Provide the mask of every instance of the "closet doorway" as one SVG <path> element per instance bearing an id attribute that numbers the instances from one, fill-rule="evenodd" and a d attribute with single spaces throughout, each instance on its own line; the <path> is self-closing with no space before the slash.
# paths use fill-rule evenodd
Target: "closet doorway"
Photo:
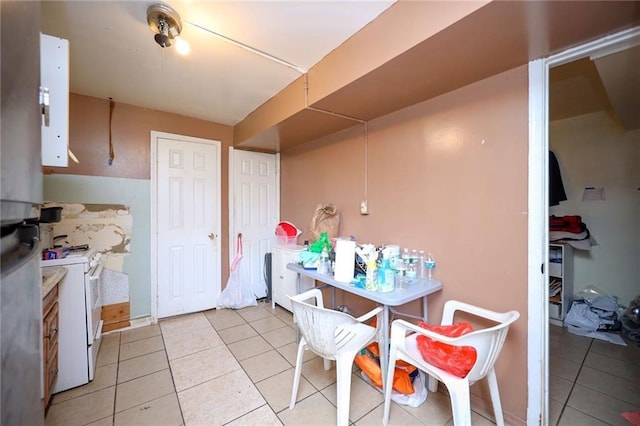
<path id="1" fill-rule="evenodd" d="M 638 256 L 638 218 L 631 219 L 631 231 L 625 226 L 626 231 L 618 233 L 611 228 L 618 223 L 603 224 L 594 211 L 609 209 L 609 222 L 614 216 L 610 211 L 638 211 L 637 180 L 623 193 L 622 187 L 628 186 L 634 178 L 620 178 L 629 170 L 638 170 L 637 142 L 639 125 L 637 59 L 640 55 L 640 28 L 619 33 L 530 64 L 531 123 L 530 132 L 530 198 L 532 208 L 530 212 L 530 285 L 529 296 L 531 312 L 529 347 L 533 352 L 528 366 L 534 378 L 529 399 L 528 419 L 534 419 L 538 414 L 543 424 L 556 424 L 571 419 L 570 415 L 587 416 L 582 419 L 604 420 L 597 411 L 589 412 L 589 406 L 576 410 L 576 399 L 570 394 L 574 390 L 592 392 L 577 381 L 561 375 L 562 365 L 569 365 L 566 359 L 555 358 L 550 340 L 557 338 L 557 332 L 567 330 L 549 325 L 549 250 L 548 215 L 581 215 L 601 246 L 584 252 L 575 251 L 574 291 L 591 284 L 610 281 L 588 271 L 586 264 L 600 260 L 601 265 L 611 265 L 611 259 L 621 257 L 611 253 L 615 246 L 624 246 L 631 256 Z M 558 158 L 568 200 L 549 208 L 548 152 L 551 148 Z M 589 203 L 582 201 L 585 186 L 604 187 L 611 197 Z M 611 286 L 604 290 L 613 295 L 621 296 L 621 303 L 628 303 L 623 298 L 635 294 L 637 289 Z M 537 354 L 543 358 L 541 384 L 535 384 Z M 638 276 L 637 261 L 627 263 L 627 275 Z M 575 372 L 576 378 L 588 356 L 586 351 Z M 623 154 L 601 145 L 613 141 L 617 150 L 623 149 Z M 615 204 L 626 198 L 631 205 L 625 208 Z M 596 393 L 599 399 L 612 397 L 605 393 Z M 534 405 L 539 397 L 542 408 L 538 411 Z M 576 162 L 587 169 L 577 173 Z M 544 264 L 544 274 L 534 267 Z M 564 343 L 575 335 L 564 335 Z M 629 282 L 620 276 L 619 283 Z M 631 152 L 624 153 L 624 144 Z M 560 137 L 570 142 L 558 142 Z M 630 95 L 632 102 L 624 102 Z M 615 396 L 609 405 L 616 403 Z"/>

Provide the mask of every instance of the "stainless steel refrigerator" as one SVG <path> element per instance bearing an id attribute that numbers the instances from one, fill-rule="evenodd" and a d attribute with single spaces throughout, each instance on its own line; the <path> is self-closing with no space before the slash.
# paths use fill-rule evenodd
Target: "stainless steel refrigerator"
<path id="1" fill-rule="evenodd" d="M 41 281 L 37 235 L 37 220 L 42 200 L 42 184 L 39 93 L 40 79 L 40 54 L 39 43 L 40 21 L 40 2 L 0 1 L 1 82 L 1 114 L 0 147 L 1 167 L 0 171 L 1 191 L 0 207 L 1 211 L 0 341 L 1 363 L 0 377 L 1 389 L 0 414 L 1 425 L 44 425 L 44 413 L 41 395 L 42 370 L 41 349 L 42 334 L 41 329 L 42 314 Z"/>

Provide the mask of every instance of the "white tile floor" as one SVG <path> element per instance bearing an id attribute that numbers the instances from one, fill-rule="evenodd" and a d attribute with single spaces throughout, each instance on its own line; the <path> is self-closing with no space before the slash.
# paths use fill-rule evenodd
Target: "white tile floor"
<path id="1" fill-rule="evenodd" d="M 637 345 L 621 346 L 598 340 L 575 335 L 568 332 L 566 328 L 550 326 L 550 339 L 549 343 L 550 361 L 549 391 L 550 395 L 550 424 L 562 426 L 579 425 L 630 425 L 621 416 L 622 411 L 640 411 L 640 349 Z"/>
<path id="2" fill-rule="evenodd" d="M 236 310 L 215 310 L 162 320 L 159 324 L 104 336 L 95 380 L 89 384 L 55 395 L 46 418 L 46 425 L 224 425 L 335 425 L 336 413 L 335 365 L 329 372 L 323 370 L 321 359 L 307 352 L 295 410 L 288 409 L 297 347 L 291 313 L 278 307 L 273 311 L 270 304 L 260 303 L 258 307 Z M 619 412 L 640 407 L 640 358 L 636 347 L 626 351 L 564 333 L 559 329 L 551 332 L 551 419 L 553 425 L 624 424 Z M 392 404 L 391 425 L 453 425 L 449 399 L 444 393 L 429 393 L 427 401 L 417 408 Z M 382 417 L 382 395 L 364 381 L 354 368 L 349 418 L 354 425 L 380 425 Z M 490 425 L 491 421 L 474 412 L 473 425 Z"/>

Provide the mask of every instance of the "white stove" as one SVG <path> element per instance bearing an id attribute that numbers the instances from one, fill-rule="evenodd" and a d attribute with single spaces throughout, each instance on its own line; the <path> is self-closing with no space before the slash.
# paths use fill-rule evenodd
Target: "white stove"
<path id="1" fill-rule="evenodd" d="M 41 268 L 60 267 L 67 269 L 67 274 L 58 285 L 59 320 L 58 363 L 58 378 L 53 392 L 55 393 L 88 383 L 94 378 L 95 368 L 101 337 L 102 328 L 100 296 L 101 283 L 99 279 L 104 266 L 100 260 L 101 255 L 94 247 L 86 250 L 73 250 L 65 258 L 59 259 L 41 260 Z"/>
<path id="2" fill-rule="evenodd" d="M 92 264 L 93 267 L 99 260 L 101 253 L 98 253 L 96 249 L 90 246 L 87 250 L 76 250 L 70 251 L 68 255 L 64 258 L 59 259 L 55 259 L 41 260 L 41 267 L 58 266 L 62 266 L 71 264 L 82 263 Z"/>

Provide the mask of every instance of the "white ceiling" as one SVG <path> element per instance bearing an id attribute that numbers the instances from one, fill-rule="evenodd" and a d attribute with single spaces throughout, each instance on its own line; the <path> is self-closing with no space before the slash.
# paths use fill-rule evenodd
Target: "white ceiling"
<path id="1" fill-rule="evenodd" d="M 272 55 L 307 70 L 390 6 L 394 1 L 208 1 L 184 0 L 167 3 L 179 13 L 183 23 L 182 37 L 192 46 L 189 56 L 178 55 L 174 47 L 162 48 L 154 41 L 154 33 L 148 28 L 146 13 L 148 6 L 159 2 L 147 1 L 44 1 L 42 8 L 42 32 L 70 40 L 70 88 L 71 92 L 169 112 L 234 126 L 255 109 L 300 76 L 300 72 L 233 45 L 190 24 L 193 23 Z"/>

